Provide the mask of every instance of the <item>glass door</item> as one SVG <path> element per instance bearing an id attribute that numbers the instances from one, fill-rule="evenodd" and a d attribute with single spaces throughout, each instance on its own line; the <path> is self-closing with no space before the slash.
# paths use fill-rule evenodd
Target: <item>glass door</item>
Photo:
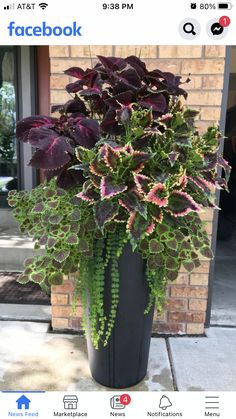
<path id="1" fill-rule="evenodd" d="M 12 189 L 18 189 L 19 174 L 17 169 L 18 153 L 18 148 L 16 144 L 15 131 L 16 126 L 17 110 L 16 98 L 17 96 L 16 69 L 16 48 L 11 46 L 4 47 L 0 47 L 0 207 L 7 207 L 7 201 L 6 199 L 8 191 Z"/>

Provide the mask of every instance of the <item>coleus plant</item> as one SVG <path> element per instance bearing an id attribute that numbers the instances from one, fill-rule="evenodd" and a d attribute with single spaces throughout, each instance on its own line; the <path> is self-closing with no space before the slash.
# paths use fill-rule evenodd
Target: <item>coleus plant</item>
<path id="1" fill-rule="evenodd" d="M 77 79 L 65 87 L 72 97 L 67 103 L 53 108 L 59 117 L 37 116 L 24 119 L 17 124 L 17 139 L 32 145 L 36 150 L 30 162 L 32 166 L 44 170 L 46 181 L 31 191 L 10 191 L 9 204 L 14 207 L 14 213 L 22 229 L 34 237 L 36 248 L 44 247 L 44 252 L 25 262 L 25 269 L 18 281 L 22 283 L 32 281 L 39 283 L 46 290 L 50 290 L 50 285 L 63 283 L 63 274 L 80 271 L 75 280 L 75 296 L 80 293 L 85 307 L 88 299 L 92 341 L 97 349 L 100 343 L 106 346 L 114 325 L 119 297 L 119 277 L 118 262 L 124 246 L 127 242 L 147 260 L 146 276 L 150 289 L 150 297 L 146 312 L 156 303 L 159 310 L 164 305 L 166 282 L 176 279 L 181 263 L 189 272 L 200 265 L 201 256 L 211 258 L 212 254 L 204 224 L 201 220 L 200 213 L 205 208 L 216 208 L 214 201 L 214 188 L 227 189 L 230 166 L 219 153 L 220 131 L 213 125 L 201 136 L 193 124 L 198 112 L 184 106 L 179 97 L 187 97 L 180 78 L 168 72 L 157 70 L 148 71 L 144 62 L 134 56 L 123 58 L 97 56 L 99 61 L 93 68 L 85 70 L 74 66 L 64 73 Z M 104 273 L 109 264 L 111 265 L 111 306 L 109 315 L 104 312 Z M 225 174 L 224 178 L 219 177 L 217 167 L 223 167 Z"/>

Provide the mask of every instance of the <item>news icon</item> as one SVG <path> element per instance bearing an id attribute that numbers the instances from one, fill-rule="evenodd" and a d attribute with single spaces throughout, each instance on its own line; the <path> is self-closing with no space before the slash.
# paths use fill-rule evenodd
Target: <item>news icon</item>
<path id="1" fill-rule="evenodd" d="M 120 401 L 121 396 L 120 395 L 117 395 L 113 396 L 110 400 L 110 404 L 111 408 L 117 410 L 124 409 L 125 407 L 125 405 L 121 403 L 121 399 Z"/>

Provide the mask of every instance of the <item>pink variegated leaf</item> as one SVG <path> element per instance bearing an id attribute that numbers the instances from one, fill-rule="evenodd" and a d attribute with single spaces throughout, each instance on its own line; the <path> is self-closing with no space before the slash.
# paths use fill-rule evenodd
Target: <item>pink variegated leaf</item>
<path id="1" fill-rule="evenodd" d="M 167 208 L 173 216 L 178 217 L 182 217 L 192 211 L 196 212 L 200 212 L 200 208 L 198 204 L 194 201 L 192 197 L 186 193 L 181 191 L 175 191 L 170 194 L 168 204 L 168 208 Z"/>
<path id="2" fill-rule="evenodd" d="M 163 214 L 162 210 L 158 206 L 151 203 L 149 203 L 148 209 L 150 214 L 154 220 L 158 222 L 162 222 L 163 220 Z"/>
<path id="3" fill-rule="evenodd" d="M 168 202 L 167 194 L 165 185 L 161 183 L 157 183 L 159 184 L 155 184 L 151 190 L 149 192 L 146 198 L 147 201 L 159 206 L 159 207 L 163 207 L 167 206 Z"/>
<path id="4" fill-rule="evenodd" d="M 204 179 L 200 177 L 194 177 L 188 176 L 188 178 L 190 181 L 191 182 L 204 192 L 209 195 L 211 192 L 209 188 L 208 182 Z"/>
<path id="5" fill-rule="evenodd" d="M 134 151 L 132 155 L 131 166 L 131 170 L 132 170 L 137 173 L 142 170 L 146 163 L 151 160 L 151 155 L 148 153 L 136 151 Z"/>
<path id="6" fill-rule="evenodd" d="M 152 223 L 147 227 L 146 231 L 146 235 L 148 236 L 152 234 L 154 232 L 155 228 L 155 224 L 153 223 Z"/>
<path id="7" fill-rule="evenodd" d="M 146 176 L 141 174 L 133 173 L 134 181 L 136 185 L 138 192 L 142 194 L 147 194 L 149 190 L 149 184 L 151 181 L 151 179 L 150 178 Z"/>
<path id="8" fill-rule="evenodd" d="M 92 174 L 96 176 L 101 177 L 105 176 L 107 172 L 107 168 L 104 162 L 103 161 L 99 161 L 97 155 L 94 160 L 90 163 L 89 169 Z"/>
<path id="9" fill-rule="evenodd" d="M 105 144 L 104 147 L 104 155 L 103 159 L 107 167 L 113 172 L 113 171 L 116 167 L 120 155 L 119 151 L 118 151 L 107 144 Z"/>
<path id="10" fill-rule="evenodd" d="M 118 195 L 126 190 L 127 190 L 127 186 L 123 184 L 117 184 L 114 179 L 111 178 L 113 177 L 107 176 L 102 178 L 101 183 L 100 189 L 101 193 L 101 197 L 104 199 L 109 199 L 117 195 Z"/>
<path id="11" fill-rule="evenodd" d="M 221 155 L 217 157 L 217 161 L 218 165 L 224 169 L 225 174 L 226 182 L 228 182 L 230 175 L 231 169 L 232 169 L 230 165 L 228 163 L 223 157 L 222 155 Z"/>
<path id="12" fill-rule="evenodd" d="M 75 196 L 89 203 L 94 203 L 99 199 L 99 195 L 95 190 L 93 185 L 90 180 L 83 183 L 83 190 Z"/>

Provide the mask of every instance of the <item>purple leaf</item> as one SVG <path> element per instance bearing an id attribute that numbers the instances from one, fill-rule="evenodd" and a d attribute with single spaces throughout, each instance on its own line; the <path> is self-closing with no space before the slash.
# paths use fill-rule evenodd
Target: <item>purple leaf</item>
<path id="1" fill-rule="evenodd" d="M 86 111 L 86 107 L 84 103 L 81 99 L 77 98 L 78 99 L 70 100 L 64 105 L 65 112 L 68 113 L 79 113 L 86 114 L 87 110 Z"/>
<path id="2" fill-rule="evenodd" d="M 109 176 L 102 178 L 101 183 L 100 189 L 101 191 L 101 197 L 105 199 L 109 199 L 127 190 L 127 186 L 123 184 L 116 184 L 114 180 Z"/>
<path id="3" fill-rule="evenodd" d="M 141 87 L 141 81 L 139 76 L 135 70 L 131 68 L 128 69 L 123 71 L 119 73 L 115 76 L 117 78 L 118 84 L 119 85 L 120 83 L 124 85 L 132 91 L 132 92 L 135 91 Z"/>
<path id="4" fill-rule="evenodd" d="M 110 201 L 99 201 L 95 204 L 94 209 L 94 214 L 96 223 L 99 228 L 102 229 L 106 223 L 114 219 L 117 214 L 119 209 L 118 204 Z"/>
<path id="5" fill-rule="evenodd" d="M 173 215 L 176 217 L 184 216 L 190 212 L 192 211 L 196 212 L 200 212 L 200 208 L 198 204 L 194 201 L 192 197 L 186 193 L 181 191 L 175 191 L 177 192 L 172 192 L 170 196 L 169 197 L 168 205 L 168 209 L 171 213 Z"/>
<path id="6" fill-rule="evenodd" d="M 127 65 L 127 64 L 124 59 L 116 57 L 106 57 L 98 55 L 97 56 L 99 60 L 105 68 L 106 69 L 112 71 L 116 71 L 124 69 Z"/>
<path id="7" fill-rule="evenodd" d="M 64 74 L 74 77 L 79 78 L 77 79 L 82 79 L 85 73 L 85 72 L 82 68 L 76 67 L 72 67 L 64 71 Z"/>
<path id="8" fill-rule="evenodd" d="M 168 202 L 168 199 L 166 195 L 166 188 L 164 184 L 160 183 L 157 184 L 156 183 L 152 189 L 151 189 L 146 198 L 147 201 L 159 206 L 159 207 L 163 207 L 167 206 Z"/>
<path id="9" fill-rule="evenodd" d="M 75 120 L 71 120 L 70 123 L 70 129 L 72 138 L 74 139 L 77 144 L 89 149 L 93 148 L 100 137 L 100 130 L 99 123 L 95 120 L 87 118 L 78 118 Z"/>
<path id="10" fill-rule="evenodd" d="M 139 100 L 139 104 L 143 106 L 148 108 L 152 108 L 153 111 L 163 113 L 166 111 L 167 105 L 166 99 L 164 95 L 162 94 L 157 94 L 153 93 Z"/>
<path id="11" fill-rule="evenodd" d="M 140 77 L 143 78 L 147 73 L 147 71 L 145 63 L 141 61 L 138 57 L 134 56 L 130 56 L 126 58 L 125 57 L 125 61 L 134 68 Z"/>
<path id="12" fill-rule="evenodd" d="M 30 144 L 38 149 L 33 156 L 29 164 L 34 167 L 49 170 L 55 169 L 59 168 L 63 166 L 71 160 L 71 154 L 73 154 L 73 149 L 70 143 L 70 139 L 64 136 L 60 136 L 55 132 L 49 129 L 45 128 L 34 128 L 30 130 L 29 140 Z"/>
<path id="13" fill-rule="evenodd" d="M 118 124 L 118 122 L 116 119 L 116 111 L 113 109 L 109 109 L 106 113 L 104 118 L 100 126 L 103 131 L 109 134 L 114 135 L 120 135 L 124 131 L 124 127 Z"/>
<path id="14" fill-rule="evenodd" d="M 54 127 L 54 126 L 58 119 L 45 116 L 32 116 L 34 117 L 29 117 L 25 118 L 18 122 L 17 121 L 16 131 L 16 135 L 17 139 L 26 142 L 28 141 L 28 137 L 31 130 L 31 129 L 36 128 L 43 127 L 50 128 Z"/>
<path id="15" fill-rule="evenodd" d="M 76 93 L 82 89 L 84 84 L 83 80 L 79 80 L 73 83 L 70 83 L 66 85 L 66 89 L 68 93 Z"/>
<path id="16" fill-rule="evenodd" d="M 79 92 L 80 96 L 88 97 L 95 96 L 100 96 L 102 94 L 102 90 L 101 89 L 97 87 L 92 87 L 94 88 L 87 88 L 83 90 L 82 90 Z"/>

